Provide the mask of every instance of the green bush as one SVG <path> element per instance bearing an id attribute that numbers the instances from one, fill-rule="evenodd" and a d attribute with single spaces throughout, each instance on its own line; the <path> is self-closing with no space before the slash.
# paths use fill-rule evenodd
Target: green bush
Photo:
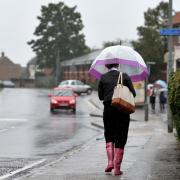
<path id="1" fill-rule="evenodd" d="M 170 107 L 172 112 L 173 120 L 174 123 L 177 131 L 178 138 L 180 141 L 180 70 L 178 70 L 178 71 L 171 74 L 169 80 L 169 84 L 168 88 L 169 87 L 168 91 L 169 101 Z"/>

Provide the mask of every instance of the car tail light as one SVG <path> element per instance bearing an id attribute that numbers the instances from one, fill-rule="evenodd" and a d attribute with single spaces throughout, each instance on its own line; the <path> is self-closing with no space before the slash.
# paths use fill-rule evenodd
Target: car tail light
<path id="1" fill-rule="evenodd" d="M 74 104 L 75 102 L 75 100 L 73 99 L 69 101 L 70 104 Z"/>

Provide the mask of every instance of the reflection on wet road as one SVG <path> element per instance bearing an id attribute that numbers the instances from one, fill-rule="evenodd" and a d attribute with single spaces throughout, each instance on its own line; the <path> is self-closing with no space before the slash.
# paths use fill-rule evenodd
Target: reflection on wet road
<path id="1" fill-rule="evenodd" d="M 62 153 L 70 149 L 81 144 L 97 134 L 99 134 L 97 130 L 91 127 L 90 122 L 91 118 L 88 113 L 92 111 L 92 107 L 88 104 L 87 99 L 87 95 L 84 95 L 77 97 L 77 113 L 75 114 L 68 110 L 57 110 L 54 114 L 50 113 L 49 106 L 49 99 L 47 95 L 49 92 L 48 90 L 24 89 L 3 89 L 0 93 L 0 142 L 1 146 L 0 151 L 0 157 L 22 157 L 26 158 L 33 157 L 42 157 L 54 156 Z"/>

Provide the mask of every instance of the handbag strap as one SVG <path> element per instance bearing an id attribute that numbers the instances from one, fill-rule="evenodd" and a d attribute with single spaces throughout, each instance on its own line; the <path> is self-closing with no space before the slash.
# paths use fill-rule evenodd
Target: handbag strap
<path id="1" fill-rule="evenodd" d="M 119 84 L 123 85 L 123 77 L 122 72 L 120 72 L 118 77 L 117 86 Z M 119 82 L 120 80 L 120 84 Z"/>

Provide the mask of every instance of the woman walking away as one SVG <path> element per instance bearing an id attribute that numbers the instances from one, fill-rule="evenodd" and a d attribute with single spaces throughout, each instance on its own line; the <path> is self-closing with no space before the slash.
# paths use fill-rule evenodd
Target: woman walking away
<path id="1" fill-rule="evenodd" d="M 150 97 L 150 101 L 152 113 L 155 113 L 155 109 L 156 97 L 155 89 L 153 86 L 152 91 L 152 93 Z"/>
<path id="2" fill-rule="evenodd" d="M 114 91 L 114 87 L 117 85 L 118 77 L 120 72 L 118 70 L 118 64 L 106 64 L 108 65 L 104 65 L 108 68 L 109 71 L 101 76 L 98 87 L 98 93 L 99 99 L 103 101 L 104 106 L 103 117 L 104 129 L 104 133 L 106 144 L 106 150 L 108 162 L 108 164 L 105 170 L 105 172 L 111 172 L 113 168 L 114 170 L 114 175 L 117 176 L 122 174 L 121 169 L 121 163 L 123 158 L 124 150 L 125 145 L 127 141 L 129 126 L 130 119 L 130 115 L 115 107 L 111 105 L 112 96 Z M 127 86 L 134 96 L 135 98 L 136 94 L 130 78 L 126 73 L 123 73 L 123 85 Z"/>
<path id="3" fill-rule="evenodd" d="M 165 105 L 167 100 L 165 96 L 163 91 L 161 92 L 160 93 L 159 98 L 160 108 L 160 112 L 163 113 L 165 109 Z"/>

